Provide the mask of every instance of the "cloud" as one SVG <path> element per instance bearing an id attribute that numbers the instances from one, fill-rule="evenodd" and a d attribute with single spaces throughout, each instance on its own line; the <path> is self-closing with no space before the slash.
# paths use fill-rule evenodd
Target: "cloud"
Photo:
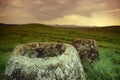
<path id="1" fill-rule="evenodd" d="M 31 14 L 36 18 L 42 20 L 49 20 L 62 17 L 66 15 L 76 14 L 76 15 L 89 17 L 93 14 L 92 13 L 99 11 L 107 10 L 110 9 L 111 3 L 107 0 L 91 0 L 93 1 L 89 0 L 33 0 L 35 1 L 31 0 L 22 0 L 27 6 L 27 11 Z M 111 4 L 113 5 L 111 9 L 114 7 L 114 8 L 118 8 L 120 6 L 116 6 L 116 5 L 118 1 L 119 0 L 114 0 L 115 4 Z"/>
<path id="2" fill-rule="evenodd" d="M 34 4 L 31 2 L 28 3 L 30 6 L 28 10 L 31 14 L 36 14 L 34 16 L 39 19 L 46 20 L 50 19 L 48 20 L 56 18 L 61 17 L 67 14 L 70 15 L 68 14 L 72 14 L 74 9 L 73 9 L 75 5 L 76 5 L 78 0 L 75 1 L 71 0 L 61 0 L 63 1 L 59 0 L 60 1 L 56 0 L 51 0 L 47 1 L 49 0 L 46 0 L 42 1 L 42 4 L 37 4 L 39 3 Z"/>
<path id="3" fill-rule="evenodd" d="M 83 25 L 87 26 L 92 24 L 89 18 L 84 16 L 79 16 L 72 14 L 74 15 L 69 15 L 61 17 L 62 18 L 58 18 L 48 21 L 43 21 L 42 23 L 50 24 L 54 24 L 67 25 L 67 24 L 72 25 Z"/>
<path id="4" fill-rule="evenodd" d="M 110 19 L 115 21 L 115 19 L 120 21 L 119 11 L 120 7 L 120 0 L 0 0 L 0 11 L 1 9 L 0 16 L 0 21 L 5 22 L 11 22 L 11 18 L 12 19 L 12 23 L 19 23 L 35 22 L 39 22 L 56 23 L 61 23 L 69 24 L 67 23 L 75 24 L 84 25 L 82 24 L 88 25 L 92 24 L 92 25 L 96 23 L 93 23 L 97 16 L 98 19 L 96 19 L 100 22 L 99 18 L 102 18 L 98 15 L 105 15 L 103 16 L 107 19 L 109 17 Z M 90 21 L 93 20 L 93 22 Z M 71 19 L 74 18 L 73 20 Z M 94 20 L 92 19 L 95 18 Z M 109 16 L 107 16 L 108 14 Z"/>
<path id="5" fill-rule="evenodd" d="M 120 9 L 115 9 L 113 10 L 109 10 L 98 12 L 100 13 L 104 13 L 108 14 L 115 13 L 120 13 Z"/>
<path id="6" fill-rule="evenodd" d="M 75 15 L 69 15 L 59 18 L 54 19 L 52 20 L 44 21 L 41 23 L 48 24 L 52 24 L 50 25 L 54 24 L 55 26 L 55 24 L 64 25 L 69 25 L 67 24 L 71 25 L 75 25 L 88 26 L 102 26 L 115 25 L 119 25 L 120 23 L 120 22 L 119 18 L 114 18 L 113 15 L 109 14 L 110 15 L 106 14 L 101 14 L 95 13 L 90 17 L 81 16 Z"/>

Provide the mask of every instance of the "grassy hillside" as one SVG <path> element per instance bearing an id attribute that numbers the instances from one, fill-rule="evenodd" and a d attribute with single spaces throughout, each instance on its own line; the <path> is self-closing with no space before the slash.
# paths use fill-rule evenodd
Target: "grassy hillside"
<path id="1" fill-rule="evenodd" d="M 16 45 L 29 42 L 34 42 L 55 41 L 59 41 L 69 43 L 71 43 L 72 39 L 75 38 L 89 38 L 97 40 L 97 42 L 99 46 L 100 58 L 102 60 L 94 62 L 90 67 L 89 65 L 89 70 L 87 70 L 86 74 L 87 80 L 119 80 L 120 78 L 120 35 L 120 27 L 115 27 L 97 28 L 55 28 L 44 25 L 36 24 L 26 24 L 28 25 L 10 26 L 0 26 L 0 79 L 2 80 L 5 68 L 6 63 L 10 56 L 12 51 Z"/>

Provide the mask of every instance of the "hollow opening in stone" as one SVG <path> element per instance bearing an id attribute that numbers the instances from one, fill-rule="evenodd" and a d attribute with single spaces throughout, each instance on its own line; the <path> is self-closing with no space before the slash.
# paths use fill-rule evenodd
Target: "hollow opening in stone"
<path id="1" fill-rule="evenodd" d="M 64 53 L 65 51 L 65 45 L 61 44 L 57 43 L 59 44 L 43 44 L 45 43 L 39 45 L 41 46 L 38 47 L 34 47 L 34 49 L 31 45 L 29 46 L 30 48 L 25 50 L 23 54 L 21 55 L 26 56 L 32 58 L 41 58 L 52 57 L 56 57 Z"/>

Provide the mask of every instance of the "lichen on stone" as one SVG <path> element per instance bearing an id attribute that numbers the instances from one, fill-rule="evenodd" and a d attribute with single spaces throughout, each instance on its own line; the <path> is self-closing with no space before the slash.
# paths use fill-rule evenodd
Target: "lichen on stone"
<path id="1" fill-rule="evenodd" d="M 86 68 L 89 66 L 86 64 L 89 64 L 96 60 L 99 60 L 99 56 L 98 47 L 96 44 L 96 41 L 92 39 L 85 39 L 75 38 L 72 42 L 72 44 L 76 49 L 77 50 L 82 63 L 85 69 Z"/>
<path id="2" fill-rule="evenodd" d="M 8 62 L 7 66 L 6 67 L 5 76 L 5 80 L 77 80 L 77 79 L 81 80 L 85 80 L 85 74 L 80 60 L 77 52 L 75 48 L 71 45 L 63 43 L 42 42 L 40 43 L 30 43 L 19 45 L 15 48 L 11 57 Z"/>

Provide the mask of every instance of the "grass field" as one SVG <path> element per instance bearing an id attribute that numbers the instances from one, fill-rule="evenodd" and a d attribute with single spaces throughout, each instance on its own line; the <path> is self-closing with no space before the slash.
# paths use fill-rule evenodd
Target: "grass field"
<path id="1" fill-rule="evenodd" d="M 16 45 L 25 43 L 30 42 L 38 42 L 59 41 L 69 43 L 71 43 L 72 39 L 77 38 L 83 38 L 88 39 L 88 38 L 96 40 L 99 47 L 100 57 L 100 61 L 96 61 L 92 64 L 90 65 L 88 71 L 87 69 L 86 74 L 87 80 L 120 80 L 120 27 L 116 27 L 92 28 L 55 28 L 44 25 L 34 24 L 26 24 L 28 25 L 10 26 L 5 26 L 7 27 L 0 26 L 0 79 L 2 80 L 3 78 L 4 73 L 6 64 L 10 56 L 12 51 Z"/>

